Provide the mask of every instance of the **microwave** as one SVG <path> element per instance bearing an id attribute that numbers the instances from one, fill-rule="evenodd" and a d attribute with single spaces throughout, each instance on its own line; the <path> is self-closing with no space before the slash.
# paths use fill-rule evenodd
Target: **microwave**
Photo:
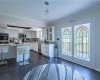
<path id="1" fill-rule="evenodd" d="M 19 36 L 19 38 L 26 38 L 26 34 L 24 34 L 20 33 Z"/>

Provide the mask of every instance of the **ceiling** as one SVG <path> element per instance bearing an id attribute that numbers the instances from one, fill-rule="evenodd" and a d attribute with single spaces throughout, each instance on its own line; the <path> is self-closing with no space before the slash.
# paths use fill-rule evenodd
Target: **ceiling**
<path id="1" fill-rule="evenodd" d="M 80 12 L 83 11 L 87 10 L 96 6 L 100 5 L 100 0 L 0 0 L 0 24 L 3 24 L 5 27 L 7 24 L 19 26 L 34 27 L 32 28 L 44 27 L 49 23 L 65 18 L 72 15 Z M 46 1 L 50 2 L 48 7 L 50 12 L 47 16 L 45 12 L 45 11 L 47 7 L 44 3 Z"/>

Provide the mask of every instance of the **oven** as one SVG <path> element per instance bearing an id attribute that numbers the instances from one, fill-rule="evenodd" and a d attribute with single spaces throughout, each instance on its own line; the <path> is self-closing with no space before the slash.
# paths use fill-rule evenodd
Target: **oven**
<path id="1" fill-rule="evenodd" d="M 7 33 L 0 33 L 0 44 L 7 44 L 9 41 L 9 34 Z"/>

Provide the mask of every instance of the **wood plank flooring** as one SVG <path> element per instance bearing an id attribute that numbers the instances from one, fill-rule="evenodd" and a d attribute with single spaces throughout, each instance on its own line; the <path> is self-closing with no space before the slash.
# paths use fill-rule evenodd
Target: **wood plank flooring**
<path id="1" fill-rule="evenodd" d="M 5 66 L 0 66 L 0 80 L 23 80 L 23 78 L 27 72 L 33 68 L 43 64 L 51 63 L 55 63 L 62 64 L 70 66 L 71 69 L 73 70 L 77 70 L 78 71 L 84 76 L 85 80 L 100 80 L 100 72 L 98 72 L 94 70 L 87 68 L 71 62 L 64 60 L 60 58 L 55 58 L 49 59 L 49 58 L 35 52 L 31 51 L 29 62 L 29 65 L 21 66 L 20 67 L 18 63 L 17 63 L 14 65 L 9 66 L 3 65 Z"/>

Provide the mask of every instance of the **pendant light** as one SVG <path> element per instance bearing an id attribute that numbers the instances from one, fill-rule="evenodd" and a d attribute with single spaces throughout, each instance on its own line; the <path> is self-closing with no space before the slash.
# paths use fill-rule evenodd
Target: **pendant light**
<path id="1" fill-rule="evenodd" d="M 47 16 L 50 12 L 48 9 L 49 2 L 45 1 L 47 2 L 44 2 L 47 7 L 45 11 Z"/>

